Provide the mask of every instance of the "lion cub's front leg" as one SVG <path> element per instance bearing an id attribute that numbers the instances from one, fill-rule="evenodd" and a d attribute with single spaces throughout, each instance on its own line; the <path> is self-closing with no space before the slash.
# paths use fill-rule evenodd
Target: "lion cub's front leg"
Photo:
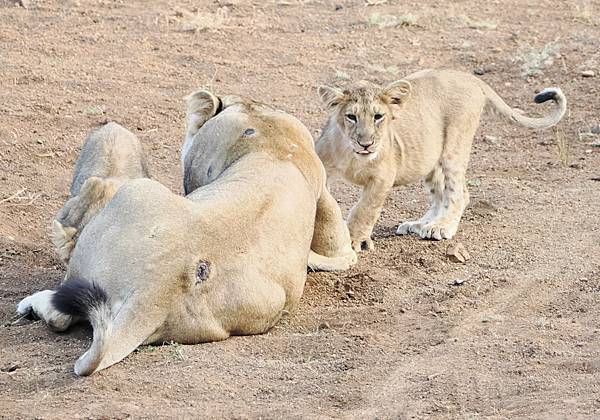
<path id="1" fill-rule="evenodd" d="M 352 209 L 348 218 L 348 225 L 353 249 L 358 252 L 375 249 L 371 236 L 373 228 L 380 215 L 384 203 L 394 182 L 378 178 L 376 179 L 371 179 L 364 188 L 359 201 Z"/>

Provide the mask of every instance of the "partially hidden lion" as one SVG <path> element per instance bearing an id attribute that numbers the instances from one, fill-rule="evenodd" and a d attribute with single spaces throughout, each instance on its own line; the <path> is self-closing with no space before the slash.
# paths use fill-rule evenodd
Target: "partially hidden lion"
<path id="1" fill-rule="evenodd" d="M 121 185 L 127 180 L 150 177 L 147 162 L 141 142 L 133 133 L 116 123 L 110 122 L 90 134 L 84 143 L 81 153 L 76 165 L 69 199 L 59 211 L 52 223 L 50 233 L 50 238 L 61 260 L 67 264 L 80 232 L 102 208 L 106 206 Z"/>
<path id="2" fill-rule="evenodd" d="M 472 143 L 482 113 L 487 106 L 508 120 L 523 126 L 537 129 L 551 127 L 560 121 L 567 109 L 567 100 L 559 88 L 547 88 L 534 97 L 536 104 L 552 100 L 557 105 L 547 116 L 540 118 L 527 117 L 519 110 L 509 107 L 491 87 L 481 80 L 467 73 L 448 70 L 423 70 L 383 87 L 364 81 L 340 87 L 326 85 L 319 87 L 319 94 L 330 114 L 328 120 L 316 145 L 317 152 L 325 167 L 330 180 L 340 177 L 363 188 L 359 202 L 352 208 L 347 221 L 355 251 L 374 249 L 371 234 L 390 189 L 395 186 L 406 185 L 422 180 L 431 197 L 431 207 L 419 220 L 402 222 L 395 231 L 399 235 L 414 233 L 423 238 L 437 240 L 453 238 L 469 199 L 465 177 Z"/>
<path id="3" fill-rule="evenodd" d="M 232 96 L 218 97 L 207 91 L 197 91 L 188 98 L 188 134 L 194 138 L 185 153 L 187 197 L 178 196 L 159 183 L 144 176 L 146 172 L 130 172 L 104 207 L 92 209 L 93 216 L 82 226 L 66 218 L 65 223 L 78 225 L 78 237 L 70 254 L 65 280 L 57 289 L 41 291 L 23 299 L 17 306 L 20 315 L 36 315 L 57 330 L 64 330 L 79 320 L 89 320 L 93 328 L 93 340 L 89 349 L 75 362 L 76 375 L 88 375 L 119 362 L 141 344 L 169 342 L 194 343 L 222 340 L 232 335 L 260 334 L 271 328 L 283 314 L 292 309 L 301 297 L 309 265 L 331 269 L 345 269 L 356 261 L 349 233 L 338 206 L 325 187 L 325 171 L 315 152 L 311 135 L 299 121 L 287 114 L 243 98 Z M 87 155 L 85 146 L 79 161 L 92 161 L 87 180 L 76 171 L 74 182 L 83 186 L 73 191 L 74 197 L 95 197 L 84 193 L 86 184 L 113 163 L 102 154 Z M 135 166 L 140 159 L 133 155 Z"/>

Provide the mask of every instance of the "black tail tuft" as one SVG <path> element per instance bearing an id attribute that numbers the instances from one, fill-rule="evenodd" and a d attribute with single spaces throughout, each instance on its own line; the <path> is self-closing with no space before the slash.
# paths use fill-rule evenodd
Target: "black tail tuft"
<path id="1" fill-rule="evenodd" d="M 65 283 L 58 288 L 52 298 L 52 304 L 58 310 L 69 315 L 81 317 L 87 317 L 91 308 L 97 308 L 108 303 L 109 299 L 105 291 L 98 285 L 82 279 L 74 279 Z"/>
<path id="2" fill-rule="evenodd" d="M 557 92 L 553 90 L 544 90 L 535 96 L 534 99 L 535 103 L 543 103 L 547 101 L 555 99 Z"/>

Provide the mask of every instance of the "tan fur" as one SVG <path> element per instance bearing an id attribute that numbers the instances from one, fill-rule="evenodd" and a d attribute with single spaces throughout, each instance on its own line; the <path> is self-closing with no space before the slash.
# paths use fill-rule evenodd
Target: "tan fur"
<path id="1" fill-rule="evenodd" d="M 80 157 L 77 161 L 71 189 L 71 197 L 60 210 L 51 225 L 50 237 L 61 260 L 67 264 L 80 232 L 91 220 L 112 198 L 118 189 L 126 180 L 149 177 L 146 160 L 141 143 L 134 134 L 117 124 L 111 122 L 91 133 L 84 143 Z"/>
<path id="2" fill-rule="evenodd" d="M 542 118 L 530 118 L 511 108 L 484 82 L 469 74 L 447 70 L 424 70 L 384 87 L 366 82 L 359 82 L 345 87 L 321 86 L 318 92 L 331 114 L 316 147 L 330 178 L 341 177 L 364 188 L 361 197 L 350 213 L 348 222 L 354 250 L 373 249 L 371 234 L 390 189 L 395 186 L 406 185 L 422 179 L 431 197 L 432 205 L 420 220 L 401 223 L 396 234 L 416 233 L 423 238 L 440 240 L 452 238 L 470 198 L 465 183 L 465 174 L 468 164 L 471 146 L 483 110 L 488 105 L 508 120 L 530 128 L 546 128 L 558 123 L 566 111 L 566 100 L 559 88 L 550 88 L 541 93 L 550 93 L 557 105 L 550 114 Z"/>
<path id="3" fill-rule="evenodd" d="M 356 256 L 349 246 L 347 226 L 342 222 L 341 211 L 325 185 L 326 173 L 315 152 L 312 137 L 304 125 L 294 118 L 281 111 L 276 111 L 264 104 L 237 96 L 230 95 L 220 98 L 212 97 L 210 92 L 201 90 L 187 96 L 188 112 L 197 112 L 197 116 L 188 117 L 188 121 L 208 121 L 217 109 L 225 110 L 229 113 L 240 113 L 241 121 L 231 127 L 218 126 L 220 131 L 213 127 L 214 121 L 207 128 L 211 134 L 201 141 L 195 141 L 187 148 L 188 152 L 182 159 L 184 166 L 184 189 L 187 195 L 198 188 L 211 182 L 221 173 L 222 168 L 226 167 L 248 153 L 266 148 L 279 160 L 293 162 L 314 189 L 317 200 L 317 210 L 311 248 L 314 252 L 309 256 L 309 267 L 314 270 L 330 271 L 345 270 L 356 261 Z M 249 116 L 252 116 L 254 134 L 246 136 L 242 135 L 242 142 L 233 136 L 228 140 L 236 142 L 230 146 L 215 141 L 216 136 L 226 136 L 230 130 L 236 130 L 238 125 L 243 125 Z M 228 153 L 223 160 L 217 151 L 228 146 Z M 192 130 L 192 140 L 196 136 Z M 186 143 L 190 137 L 189 129 Z M 219 103 L 219 106 L 210 105 Z"/>
<path id="4" fill-rule="evenodd" d="M 341 212 L 325 187 L 325 171 L 315 151 L 310 133 L 297 119 L 264 105 L 236 97 L 216 98 L 222 107 L 192 107 L 192 112 L 207 113 L 187 120 L 194 124 L 203 119 L 204 123 L 188 131 L 193 140 L 184 158 L 186 197 L 176 195 L 157 182 L 147 179 L 134 179 L 123 183 L 108 203 L 82 230 L 70 257 L 65 283 L 56 291 L 43 291 L 26 298 L 18 306 L 19 314 L 33 312 L 48 322 L 67 328 L 69 319 L 55 310 L 52 299 L 80 279 L 105 291 L 109 299 L 92 303 L 87 314 L 94 331 L 92 345 L 76 362 L 75 371 L 78 375 L 88 375 L 118 362 L 141 344 L 170 341 L 196 343 L 225 339 L 231 335 L 258 334 L 266 331 L 297 304 L 303 291 L 308 265 L 323 269 L 348 268 L 356 259 Z M 203 91 L 198 95 L 210 99 L 211 93 Z"/>

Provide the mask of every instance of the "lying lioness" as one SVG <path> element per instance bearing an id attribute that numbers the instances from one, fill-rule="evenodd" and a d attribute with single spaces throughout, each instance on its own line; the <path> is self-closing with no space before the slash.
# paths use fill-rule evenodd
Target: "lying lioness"
<path id="1" fill-rule="evenodd" d="M 231 335 L 264 333 L 298 302 L 303 290 L 311 245 L 320 263 L 337 268 L 346 268 L 356 260 L 341 212 L 325 187 L 325 172 L 315 152 L 310 133 L 301 123 L 289 115 L 238 97 L 218 97 L 200 90 L 188 99 L 188 120 L 196 120 L 196 126 L 190 129 L 194 141 L 185 158 L 191 162 L 186 174 L 187 184 L 191 192 L 186 198 L 177 195 L 150 178 L 124 181 L 110 202 L 82 228 L 70 258 L 64 283 L 57 290 L 39 292 L 22 300 L 17 307 L 20 314 L 33 313 L 61 331 L 80 319 L 88 319 L 93 326 L 93 343 L 75 364 L 75 374 L 88 375 L 120 361 L 141 344 L 170 341 L 196 343 L 225 339 Z M 209 102 L 221 104 L 217 107 L 209 107 Z"/>
<path id="2" fill-rule="evenodd" d="M 367 82 L 359 82 L 345 87 L 321 86 L 318 93 L 331 114 L 316 147 L 318 154 L 325 166 L 329 179 L 340 177 L 363 187 L 362 196 L 350 213 L 348 221 L 353 247 L 356 251 L 373 249 L 371 234 L 388 193 L 393 186 L 406 185 L 423 179 L 431 198 L 431 206 L 421 219 L 400 224 L 396 234 L 416 233 L 423 238 L 440 240 L 453 238 L 469 198 L 465 177 L 472 142 L 484 107 L 490 106 L 509 121 L 531 128 L 548 128 L 558 123 L 566 112 L 566 99 L 559 88 L 547 88 L 534 98 L 538 104 L 552 99 L 558 105 L 547 117 L 531 118 L 510 107 L 483 81 L 471 75 L 457 71 L 425 70 L 413 74 L 404 79 L 383 87 Z"/>

